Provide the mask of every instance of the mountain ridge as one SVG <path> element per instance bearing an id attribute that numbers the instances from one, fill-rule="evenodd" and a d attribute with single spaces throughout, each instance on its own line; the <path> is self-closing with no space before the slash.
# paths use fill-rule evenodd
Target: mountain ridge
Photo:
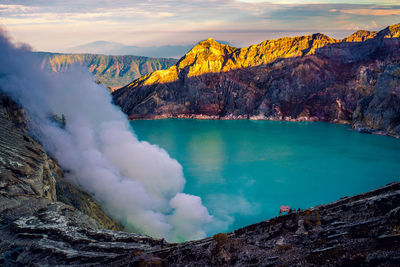
<path id="1" fill-rule="evenodd" d="M 102 54 L 119 56 L 124 55 L 133 55 L 149 57 L 164 58 L 179 58 L 192 48 L 194 44 L 178 45 L 171 45 L 149 46 L 145 46 L 125 45 L 121 43 L 116 42 L 102 41 L 96 41 L 69 48 L 61 51 L 67 53 L 87 53 Z M 218 41 L 224 43 L 226 41 Z"/>
<path id="2" fill-rule="evenodd" d="M 360 30 L 342 39 L 334 39 L 322 33 L 317 33 L 310 35 L 291 37 L 284 37 L 276 39 L 268 40 L 243 48 L 237 48 L 226 44 L 222 44 L 210 38 L 200 42 L 193 47 L 178 61 L 177 66 L 178 70 L 189 64 L 186 59 L 194 53 L 196 57 L 204 48 L 214 48 L 218 46 L 225 47 L 229 53 L 224 55 L 226 56 L 228 61 L 219 71 L 227 71 L 236 68 L 243 67 L 247 67 L 270 63 L 274 60 L 281 58 L 303 56 L 315 53 L 315 49 L 319 48 L 327 44 L 331 44 L 347 42 L 362 42 L 373 38 L 380 34 L 380 35 L 384 35 L 383 38 L 396 38 L 400 36 L 400 23 L 398 24 L 392 25 L 378 32 L 376 31 L 372 31 Z M 267 51 L 274 51 L 274 48 L 278 48 L 275 55 L 273 52 L 269 57 Z M 253 62 L 247 61 L 254 58 Z M 203 74 L 206 72 L 201 72 L 197 74 Z M 207 60 L 212 62 L 212 58 Z M 257 54 L 258 58 L 254 56 L 252 56 Z M 239 63 L 233 62 L 235 61 L 239 61 Z M 245 60 L 242 62 L 239 60 Z"/>
<path id="3" fill-rule="evenodd" d="M 367 102 L 372 105 L 369 109 L 358 108 L 360 100 L 372 94 L 376 95 L 381 88 L 375 87 L 379 80 L 397 76 L 383 74 L 386 68 L 388 74 L 390 68 L 400 68 L 397 64 L 400 56 L 400 24 L 396 24 L 377 32 L 359 31 L 341 40 L 336 40 L 320 33 L 305 36 L 285 37 L 274 40 L 267 40 L 258 44 L 243 48 L 237 48 L 217 43 L 211 38 L 197 44 L 173 66 L 166 70 L 156 71 L 144 76 L 113 92 L 113 99 L 131 119 L 146 118 L 150 119 L 167 118 L 254 119 L 306 121 L 323 121 L 352 124 L 354 128 L 369 132 L 400 136 L 400 113 L 398 109 L 380 105 L 393 96 L 396 102 L 399 97 L 397 93 L 397 78 L 393 81 L 391 89 L 377 103 Z M 367 114 L 354 116 L 358 120 L 353 120 L 353 114 L 356 110 L 369 110 Z M 389 115 L 376 109 L 377 105 L 386 110 L 392 109 Z"/>
<path id="4" fill-rule="evenodd" d="M 43 52 L 34 52 L 41 62 L 41 68 L 54 72 L 66 71 L 72 64 L 77 64 L 87 67 L 91 73 L 93 73 L 98 81 L 108 86 L 113 90 L 129 83 L 132 79 L 136 79 L 144 75 L 160 69 L 165 69 L 176 63 L 177 59 L 167 58 L 152 58 L 137 56 L 116 56 L 96 54 L 70 54 Z"/>

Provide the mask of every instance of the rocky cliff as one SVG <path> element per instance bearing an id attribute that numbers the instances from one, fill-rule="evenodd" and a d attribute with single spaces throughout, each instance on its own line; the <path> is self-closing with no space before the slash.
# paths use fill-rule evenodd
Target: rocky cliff
<path id="1" fill-rule="evenodd" d="M 393 183 L 379 189 L 353 197 L 346 197 L 336 202 L 268 220 L 225 234 L 219 234 L 209 238 L 177 244 L 171 244 L 161 240 L 138 234 L 114 231 L 106 229 L 118 230 L 122 227 L 107 215 L 98 203 L 94 201 L 90 195 L 78 187 L 67 182 L 63 177 L 63 172 L 52 158 L 46 154 L 40 144 L 30 137 L 26 127 L 26 120 L 23 110 L 3 93 L 0 98 L 0 266 L 52 266 L 56 265 L 103 266 L 292 266 L 396 266 L 400 260 L 400 183 Z"/>
<path id="2" fill-rule="evenodd" d="M 62 54 L 58 53 L 36 52 L 35 54 L 41 61 L 41 68 L 55 72 L 65 71 L 67 69 L 73 64 L 78 64 L 87 67 L 91 73 L 93 73 L 100 82 L 112 88 L 118 88 L 127 84 L 131 81 L 154 71 L 166 69 L 177 62 L 177 59 L 161 58 L 152 58 L 137 56 L 113 56 L 93 54 Z"/>
<path id="3" fill-rule="evenodd" d="M 400 137 L 399 87 L 398 80 L 400 53 L 400 23 L 378 32 L 359 31 L 342 40 L 336 40 L 323 34 L 267 40 L 259 44 L 244 48 L 236 48 L 218 43 L 211 38 L 199 43 L 173 66 L 166 70 L 155 71 L 136 80 L 113 93 L 113 99 L 131 119 L 146 118 L 167 118 L 171 117 L 186 118 L 239 119 L 254 119 L 301 121 L 323 121 L 353 124 L 355 129 L 366 132 L 376 132 Z"/>

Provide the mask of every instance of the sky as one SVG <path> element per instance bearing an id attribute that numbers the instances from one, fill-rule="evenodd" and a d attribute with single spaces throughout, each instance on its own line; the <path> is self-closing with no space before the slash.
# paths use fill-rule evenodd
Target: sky
<path id="1" fill-rule="evenodd" d="M 71 47 L 99 40 L 116 42 L 128 45 L 146 46 L 179 45 L 191 44 L 210 37 L 228 42 L 237 47 L 243 47 L 269 39 L 321 32 L 335 38 L 342 38 L 358 30 L 379 30 L 389 25 L 400 23 L 400 0 L 383 0 L 379 1 L 361 0 L 299 0 L 295 1 L 289 0 L 189 0 L 87 0 L 83 1 L 71 0 L 0 0 L 0 24 L 8 33 L 14 42 L 28 43 L 34 50 L 60 52 Z"/>

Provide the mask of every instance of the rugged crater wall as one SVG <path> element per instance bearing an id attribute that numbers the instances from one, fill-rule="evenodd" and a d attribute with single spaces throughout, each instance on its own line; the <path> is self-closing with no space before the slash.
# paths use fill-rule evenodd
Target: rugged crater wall
<path id="1" fill-rule="evenodd" d="M 268 40 L 256 45 L 240 49 L 218 43 L 210 38 L 199 43 L 173 66 L 166 70 L 155 71 L 134 81 L 128 85 L 113 92 L 113 99 L 131 119 L 186 118 L 223 119 L 254 119 L 300 121 L 323 121 L 352 124 L 356 130 L 387 134 L 399 137 L 400 113 L 394 105 L 399 101 L 397 74 L 400 67 L 400 23 L 378 32 L 360 31 L 342 40 L 335 40 L 323 34 Z M 375 99 L 371 103 L 368 99 Z"/>

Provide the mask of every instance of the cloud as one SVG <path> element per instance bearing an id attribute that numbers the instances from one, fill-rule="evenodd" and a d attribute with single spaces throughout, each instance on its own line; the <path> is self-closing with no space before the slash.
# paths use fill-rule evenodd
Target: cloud
<path id="1" fill-rule="evenodd" d="M 224 39 L 240 47 L 275 37 L 272 33 L 292 31 L 294 35 L 317 32 L 333 33 L 340 38 L 348 34 L 348 29 L 357 27 L 362 28 L 373 20 L 379 25 L 388 25 L 397 23 L 400 7 L 399 2 L 387 1 L 361 1 L 351 0 L 341 3 L 332 0 L 306 1 L 266 1 L 210 0 L 200 1 L 154 0 L 150 1 L 138 0 L 133 2 L 128 0 L 110 1 L 106 0 L 70 1 L 49 1 L 5 0 L 0 9 L 0 22 L 10 29 L 14 38 L 31 43 L 35 47 L 42 50 L 57 50 L 97 40 L 116 41 L 132 45 L 142 45 L 188 44 L 212 36 L 218 39 Z M 52 33 L 63 32 L 58 37 Z"/>
<path id="2" fill-rule="evenodd" d="M 350 10 L 343 9 L 345 10 L 340 10 L 341 13 L 346 14 L 350 14 L 366 16 L 389 16 L 400 15 L 400 9 L 348 9 Z"/>
<path id="3" fill-rule="evenodd" d="M 173 239 L 181 241 L 182 236 L 187 239 L 194 240 L 199 239 L 205 236 L 205 232 L 202 228 L 203 226 L 212 222 L 213 221 L 213 217 L 209 215 L 208 211 L 202 204 L 201 198 L 196 196 L 185 194 L 178 194 L 170 201 L 170 205 L 174 210 L 173 215 L 169 218 L 169 222 L 173 225 L 175 225 L 179 232 L 176 232 Z"/>
<path id="4" fill-rule="evenodd" d="M 372 20 L 370 25 L 366 25 L 364 28 L 368 30 L 370 29 L 374 30 L 372 29 L 377 29 L 378 27 L 377 23 L 373 20 Z"/>
<path id="5" fill-rule="evenodd" d="M 243 216 L 252 216 L 258 214 L 260 211 L 260 205 L 254 202 L 250 202 L 243 196 L 238 196 L 223 194 L 211 194 L 205 197 L 206 203 L 208 203 L 209 209 L 212 210 L 215 216 L 213 221 L 206 226 L 209 232 L 226 231 L 234 222 L 234 218 L 239 214 Z"/>
<path id="6" fill-rule="evenodd" d="M 10 4 L 8 5 L 4 4 L 0 4 L 0 13 L 13 13 L 30 12 L 37 10 L 39 9 L 36 7 L 27 6 L 23 5 L 16 5 Z"/>

